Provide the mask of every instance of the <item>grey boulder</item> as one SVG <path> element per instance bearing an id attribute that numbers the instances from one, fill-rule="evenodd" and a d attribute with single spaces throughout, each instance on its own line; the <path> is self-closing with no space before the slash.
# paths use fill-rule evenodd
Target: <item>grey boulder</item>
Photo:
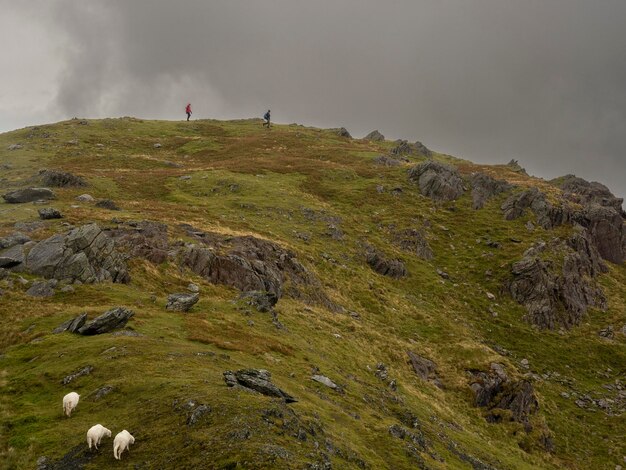
<path id="1" fill-rule="evenodd" d="M 59 219 L 63 217 L 59 210 L 52 208 L 42 208 L 38 210 L 39 217 L 43 220 L 55 219 Z"/>
<path id="2" fill-rule="evenodd" d="M 172 311 L 177 311 L 186 312 L 190 310 L 192 306 L 198 302 L 199 298 L 199 293 L 175 293 L 168 296 L 168 301 L 166 305 L 166 309 Z"/>
<path id="3" fill-rule="evenodd" d="M 279 388 L 271 382 L 271 374 L 267 370 L 247 369 L 243 369 L 235 372 L 227 371 L 223 373 L 226 384 L 230 387 L 239 387 L 245 389 L 252 390 L 265 395 L 283 399 L 288 403 L 298 401 L 293 397 Z"/>
<path id="4" fill-rule="evenodd" d="M 25 259 L 24 247 L 21 245 L 15 245 L 1 252 L 0 253 L 0 268 L 10 269 L 23 263 Z"/>
<path id="5" fill-rule="evenodd" d="M 3 197 L 7 203 L 22 203 L 33 202 L 39 200 L 46 200 L 55 199 L 55 195 L 53 191 L 48 188 L 26 188 L 9 192 L 3 195 Z"/>
<path id="6" fill-rule="evenodd" d="M 31 287 L 26 291 L 26 295 L 33 297 L 49 297 L 53 296 L 55 292 L 54 288 L 56 287 L 58 283 L 56 279 L 52 279 L 45 281 L 35 281 Z"/>
<path id="7" fill-rule="evenodd" d="M 374 130 L 365 136 L 364 140 L 379 141 L 384 141 L 385 139 L 384 135 L 381 134 L 378 130 Z"/>
<path id="8" fill-rule="evenodd" d="M 76 333 L 83 335 L 94 335 L 106 333 L 118 328 L 122 328 L 135 313 L 131 310 L 121 307 L 116 307 L 95 318 L 94 320 L 78 329 Z"/>
<path id="9" fill-rule="evenodd" d="M 87 317 L 87 313 L 83 313 L 78 316 L 66 321 L 53 330 L 53 333 L 58 334 L 67 331 L 73 333 L 77 333 L 80 328 L 85 324 Z"/>
<path id="10" fill-rule="evenodd" d="M 463 181 L 455 167 L 433 161 L 427 161 L 413 167 L 409 171 L 409 179 L 418 184 L 422 194 L 436 201 L 451 201 L 456 199 L 462 195 L 464 191 Z"/>

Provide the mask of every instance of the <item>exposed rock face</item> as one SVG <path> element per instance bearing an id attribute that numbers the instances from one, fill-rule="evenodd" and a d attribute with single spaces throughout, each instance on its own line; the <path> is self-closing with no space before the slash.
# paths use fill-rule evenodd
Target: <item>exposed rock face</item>
<path id="1" fill-rule="evenodd" d="M 377 165 L 390 167 L 399 166 L 403 163 L 400 160 L 383 155 L 379 155 L 381 156 L 378 156 L 373 159 L 373 163 Z"/>
<path id="2" fill-rule="evenodd" d="M 77 333 L 80 328 L 85 324 L 87 317 L 87 313 L 82 313 L 82 314 L 63 323 L 53 330 L 53 333 L 58 334 L 67 331 L 73 333 Z"/>
<path id="3" fill-rule="evenodd" d="M 434 258 L 434 253 L 429 245 L 424 233 L 422 230 L 412 229 L 407 229 L 392 233 L 393 242 L 403 250 L 412 253 L 425 260 L 430 260 Z"/>
<path id="4" fill-rule="evenodd" d="M 420 379 L 434 383 L 438 387 L 443 387 L 439 379 L 437 371 L 437 365 L 432 361 L 424 357 L 418 355 L 411 351 L 406 351 L 414 371 Z"/>
<path id="5" fill-rule="evenodd" d="M 284 295 L 310 303 L 320 304 L 337 312 L 342 308 L 333 304 L 323 292 L 319 280 L 300 263 L 293 252 L 287 250 L 272 242 L 250 236 L 228 237 L 218 234 L 199 232 L 188 226 L 183 226 L 200 244 L 188 245 L 180 250 L 179 254 L 182 264 L 211 282 L 237 288 L 243 292 L 262 291 L 278 299 Z"/>
<path id="6" fill-rule="evenodd" d="M 32 240 L 26 235 L 19 232 L 16 232 L 6 237 L 0 238 L 0 249 L 10 248 L 16 245 L 22 245 Z"/>
<path id="7" fill-rule="evenodd" d="M 25 267 L 28 272 L 48 278 L 54 278 L 60 280 L 80 281 L 84 283 L 91 283 L 108 281 L 126 283 L 130 279 L 124 259 L 115 249 L 114 242 L 105 235 L 98 225 L 90 224 L 76 228 L 65 234 L 57 234 L 34 245 L 26 257 Z"/>
<path id="8" fill-rule="evenodd" d="M 24 262 L 25 258 L 25 254 L 24 247 L 16 244 L 10 248 L 0 252 L 0 268 L 9 269 L 18 266 Z"/>
<path id="9" fill-rule="evenodd" d="M 373 270 L 382 275 L 388 276 L 397 279 L 407 276 L 407 271 L 403 261 L 396 259 L 389 259 L 382 253 L 372 247 L 368 247 L 366 254 L 366 262 Z"/>
<path id="10" fill-rule="evenodd" d="M 406 155 L 421 156 L 429 158 L 432 156 L 432 151 L 425 146 L 425 145 L 418 141 L 412 144 L 405 140 L 398 140 L 396 147 L 392 148 L 390 152 L 393 155 Z"/>
<path id="11" fill-rule="evenodd" d="M 487 200 L 498 194 L 511 190 L 514 187 L 504 180 L 499 180 L 495 179 L 490 176 L 483 173 L 476 173 L 471 177 L 472 193 L 472 205 L 475 210 L 483 208 Z"/>
<path id="12" fill-rule="evenodd" d="M 451 166 L 433 161 L 427 161 L 413 167 L 409 171 L 409 179 L 414 182 L 418 183 L 421 193 L 426 196 L 438 201 L 450 201 L 456 199 L 464 193 L 463 182 L 456 168 Z"/>
<path id="13" fill-rule="evenodd" d="M 239 387 L 255 391 L 264 395 L 276 397 L 284 399 L 288 403 L 298 401 L 293 397 L 279 388 L 271 382 L 271 375 L 267 370 L 247 369 L 243 369 L 235 372 L 227 371 L 223 373 L 226 384 L 230 387 Z"/>
<path id="14" fill-rule="evenodd" d="M 199 298 L 199 293 L 176 293 L 168 296 L 168 301 L 166 307 L 167 310 L 174 311 L 186 312 L 190 310 L 192 306 L 198 302 Z"/>
<path id="15" fill-rule="evenodd" d="M 273 294 L 267 292 L 255 291 L 251 291 L 249 292 L 244 292 L 239 296 L 238 300 L 249 306 L 254 307 L 257 311 L 262 312 L 270 312 L 279 299 Z"/>
<path id="16" fill-rule="evenodd" d="M 567 198 L 583 206 L 593 204 L 597 204 L 601 206 L 612 208 L 621 213 L 623 212 L 622 206 L 623 202 L 623 198 L 616 198 L 607 187 L 600 183 L 596 182 L 589 182 L 574 175 L 567 175 L 559 179 L 556 183 L 564 192 Z"/>
<path id="17" fill-rule="evenodd" d="M 76 379 L 83 376 L 88 375 L 90 375 L 94 368 L 93 366 L 89 365 L 87 365 L 76 372 L 69 375 L 64 378 L 61 382 L 62 385 L 66 385 L 72 382 Z"/>
<path id="18" fill-rule="evenodd" d="M 384 141 L 385 139 L 384 135 L 381 134 L 378 130 L 374 130 L 364 137 L 365 140 L 378 141 Z"/>
<path id="19" fill-rule="evenodd" d="M 526 170 L 522 167 L 521 166 L 517 160 L 513 159 L 512 159 L 508 162 L 507 166 L 513 171 L 517 173 L 527 175 L 527 174 Z"/>
<path id="20" fill-rule="evenodd" d="M 38 210 L 39 217 L 43 220 L 55 219 L 59 219 L 62 218 L 62 214 L 57 209 L 51 208 L 42 208 Z"/>
<path id="21" fill-rule="evenodd" d="M 537 223 L 545 229 L 550 229 L 568 222 L 572 221 L 572 211 L 568 206 L 556 207 L 548 202 L 544 193 L 534 187 L 520 193 L 511 195 L 501 206 L 503 212 L 506 220 L 513 220 L 523 216 L 529 207 L 537 217 Z"/>
<path id="22" fill-rule="evenodd" d="M 86 181 L 81 177 L 72 174 L 68 172 L 64 172 L 56 170 L 43 169 L 39 171 L 38 177 L 41 181 L 43 185 L 53 187 L 83 187 L 87 185 Z"/>
<path id="23" fill-rule="evenodd" d="M 540 254 L 546 250 L 545 244 L 528 250 L 523 259 L 512 265 L 512 280 L 509 285 L 510 293 L 514 299 L 525 306 L 528 313 L 526 317 L 530 322 L 542 328 L 554 329 L 558 327 L 570 328 L 579 324 L 590 306 L 606 309 L 606 299 L 601 289 L 595 286 L 594 278 L 606 269 L 585 231 L 576 234 L 566 242 L 557 241 L 555 246 L 551 246 L 548 254 L 556 253 L 562 256 L 563 261 L 560 267 L 548 259 L 542 259 Z"/>
<path id="24" fill-rule="evenodd" d="M 25 203 L 40 200 L 48 200 L 55 199 L 55 195 L 53 191 L 47 188 L 26 188 L 9 192 L 3 195 L 3 197 L 7 203 Z"/>
<path id="25" fill-rule="evenodd" d="M 338 136 L 348 138 L 352 138 L 352 137 L 348 131 L 343 127 L 342 127 L 338 129 L 337 130 L 336 132 Z"/>
<path id="26" fill-rule="evenodd" d="M 525 424 L 528 433 L 531 429 L 528 417 L 537 411 L 539 407 L 532 384 L 526 380 L 511 380 L 500 364 L 492 363 L 490 372 L 476 371 L 471 371 L 472 377 L 470 387 L 474 393 L 476 406 L 487 408 L 489 412 L 486 417 L 489 422 L 501 422 L 507 415 L 510 420 Z M 502 413 L 503 409 L 510 413 Z"/>
<path id="27" fill-rule="evenodd" d="M 115 240 L 117 248 L 125 252 L 132 257 L 140 257 L 157 264 L 164 262 L 168 257 L 168 253 L 170 249 L 167 229 L 167 225 L 162 223 L 149 221 L 129 222 L 124 226 L 114 229 L 108 231 L 109 236 Z"/>
<path id="28" fill-rule="evenodd" d="M 116 307 L 99 316 L 89 323 L 79 328 L 76 332 L 82 335 L 94 335 L 106 333 L 118 328 L 122 328 L 135 313 L 131 310 L 121 307 Z"/>
<path id="29" fill-rule="evenodd" d="M 592 239 L 602 257 L 608 261 L 618 264 L 623 263 L 626 256 L 626 228 L 622 215 L 612 207 L 599 205 L 594 203 L 584 209 L 581 213 L 577 213 L 574 217 L 577 222 L 588 229 Z"/>

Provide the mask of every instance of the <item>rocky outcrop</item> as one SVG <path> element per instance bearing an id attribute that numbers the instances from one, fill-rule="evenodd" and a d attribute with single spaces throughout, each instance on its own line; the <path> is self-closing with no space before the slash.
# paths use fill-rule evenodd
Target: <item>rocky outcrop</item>
<path id="1" fill-rule="evenodd" d="M 583 206 L 594 204 L 615 209 L 618 212 L 623 214 L 622 204 L 624 199 L 615 197 L 605 185 L 597 182 L 589 182 L 583 179 L 570 174 L 552 181 L 552 183 L 561 188 L 568 199 Z"/>
<path id="2" fill-rule="evenodd" d="M 485 204 L 490 198 L 507 191 L 511 190 L 514 186 L 503 180 L 497 180 L 486 174 L 482 173 L 476 173 L 471 176 L 472 196 L 472 207 L 476 210 L 483 208 Z"/>
<path id="3" fill-rule="evenodd" d="M 393 155 L 407 155 L 425 157 L 430 158 L 432 155 L 432 151 L 425 146 L 425 145 L 418 141 L 412 144 L 405 140 L 397 140 L 396 143 L 397 145 L 389 151 Z"/>
<path id="4" fill-rule="evenodd" d="M 55 195 L 53 191 L 48 188 L 26 188 L 9 192 L 2 196 L 8 204 L 33 202 L 40 200 L 48 200 L 55 199 Z"/>
<path id="5" fill-rule="evenodd" d="M 44 169 L 39 171 L 37 178 L 44 186 L 55 187 L 83 187 L 87 185 L 86 181 L 82 177 L 74 175 L 68 172 Z"/>
<path id="6" fill-rule="evenodd" d="M 55 293 L 55 289 L 58 283 L 56 279 L 51 279 L 46 281 L 35 281 L 31 287 L 26 291 L 26 295 L 33 297 L 52 297 Z"/>
<path id="7" fill-rule="evenodd" d="M 96 335 L 106 333 L 118 328 L 122 328 L 135 313 L 131 310 L 122 307 L 116 307 L 97 317 L 92 321 L 79 328 L 76 332 L 82 335 Z"/>
<path id="8" fill-rule="evenodd" d="M 488 372 L 474 370 L 469 372 L 471 376 L 470 387 L 474 394 L 474 401 L 476 406 L 487 408 L 488 412 L 485 418 L 490 422 L 500 422 L 506 419 L 524 424 L 527 432 L 532 429 L 529 422 L 530 415 L 536 413 L 539 407 L 532 383 L 526 380 L 513 380 L 509 378 L 501 364 L 492 363 Z"/>
<path id="9" fill-rule="evenodd" d="M 167 260 L 169 252 L 171 248 L 169 243 L 167 225 L 162 223 L 150 221 L 131 221 L 119 226 L 117 228 L 108 230 L 107 233 L 115 241 L 117 249 L 127 254 L 131 257 L 138 257 L 146 259 L 152 263 L 159 264 Z"/>
<path id="10" fill-rule="evenodd" d="M 255 391 L 264 395 L 280 398 L 287 403 L 298 402 L 295 398 L 281 389 L 271 382 L 271 374 L 267 370 L 247 369 L 243 369 L 235 372 L 229 371 L 225 371 L 223 375 L 227 386 Z"/>
<path id="11" fill-rule="evenodd" d="M 504 216 L 506 220 L 513 220 L 523 216 L 529 208 L 534 212 L 537 218 L 536 222 L 545 229 L 549 229 L 572 221 L 572 210 L 568 205 L 557 206 L 553 206 L 547 199 L 544 193 L 534 187 L 519 193 L 511 195 L 501 206 Z"/>
<path id="12" fill-rule="evenodd" d="M 579 224 L 588 229 L 591 237 L 600 254 L 606 260 L 618 264 L 623 263 L 626 258 L 626 228 L 622 214 L 612 207 L 593 203 L 577 213 L 572 218 Z"/>
<path id="13" fill-rule="evenodd" d="M 379 274 L 397 279 L 407 276 L 407 271 L 405 265 L 400 259 L 389 259 L 380 251 L 372 247 L 367 247 L 366 256 L 366 262 L 373 270 Z"/>
<path id="14" fill-rule="evenodd" d="M 199 298 L 199 293 L 176 293 L 168 295 L 168 300 L 166 306 L 166 310 L 175 311 L 186 312 L 190 310 L 192 306 L 198 302 Z"/>
<path id="15" fill-rule="evenodd" d="M 464 193 L 463 181 L 459 174 L 457 169 L 448 165 L 433 161 L 427 161 L 413 167 L 409 170 L 409 179 L 418 184 L 422 194 L 437 201 L 450 201 L 456 199 Z"/>
<path id="16" fill-rule="evenodd" d="M 343 126 L 335 131 L 338 136 L 347 138 L 351 139 L 352 137 L 348 131 Z"/>
<path id="17" fill-rule="evenodd" d="M 0 268 L 9 269 L 20 265 L 24 262 L 25 258 L 25 251 L 23 246 L 17 244 L 3 251 L 0 251 Z"/>
<path id="18" fill-rule="evenodd" d="M 525 169 L 521 166 L 517 160 L 513 159 L 511 159 L 508 163 L 507 165 L 511 171 L 525 175 L 528 175 Z"/>
<path id="19" fill-rule="evenodd" d="M 374 130 L 368 134 L 364 137 L 365 140 L 378 141 L 384 141 L 385 139 L 384 135 L 381 134 L 378 130 Z"/>
<path id="20" fill-rule="evenodd" d="M 441 389 L 442 385 L 437 372 L 437 366 L 434 362 L 411 351 L 407 351 L 410 363 L 417 376 L 422 380 L 431 382 Z"/>
<path id="21" fill-rule="evenodd" d="M 256 291 L 252 291 L 248 292 L 243 292 L 236 301 L 253 308 L 260 312 L 270 312 L 279 299 L 276 296 L 268 292 Z"/>
<path id="22" fill-rule="evenodd" d="M 341 311 L 340 307 L 331 302 L 322 290 L 320 281 L 301 264 L 294 253 L 281 247 L 276 243 L 251 236 L 229 237 L 219 234 L 200 232 L 185 224 L 183 228 L 199 243 L 187 245 L 179 250 L 180 263 L 213 283 L 234 287 L 243 292 L 259 291 L 266 292 L 277 299 L 286 296 L 300 300 L 306 303 L 320 304 L 334 311 Z"/>
<path id="23" fill-rule="evenodd" d="M 67 385 L 77 379 L 83 376 L 90 375 L 94 368 L 93 366 L 89 365 L 86 366 L 71 374 L 62 379 L 61 382 L 62 385 Z"/>
<path id="24" fill-rule="evenodd" d="M 14 233 L 5 237 L 0 238 L 0 249 L 4 249 L 12 247 L 16 245 L 22 245 L 30 241 L 31 241 L 30 237 L 22 233 L 18 232 L 14 232 Z"/>
<path id="25" fill-rule="evenodd" d="M 578 232 L 565 242 L 557 240 L 549 247 L 543 243 L 526 251 L 523 259 L 512 265 L 512 279 L 509 285 L 509 290 L 513 298 L 527 308 L 526 320 L 542 328 L 553 329 L 560 327 L 567 328 L 580 324 L 589 307 L 606 308 L 606 299 L 601 289 L 597 287 L 594 278 L 607 269 L 589 238 L 584 230 Z M 555 257 L 563 260 L 561 264 L 554 261 Z"/>
<path id="26" fill-rule="evenodd" d="M 83 313 L 78 316 L 74 318 L 70 319 L 63 323 L 53 330 L 53 333 L 58 334 L 67 331 L 73 333 L 77 333 L 80 328 L 84 325 L 87 319 L 87 313 Z"/>
<path id="27" fill-rule="evenodd" d="M 109 210 L 118 211 L 120 210 L 119 206 L 113 201 L 109 199 L 104 199 L 97 201 L 95 204 L 96 207 L 105 209 Z"/>
<path id="28" fill-rule="evenodd" d="M 122 283 L 127 283 L 130 279 L 125 261 L 121 254 L 115 250 L 114 242 L 103 232 L 97 224 L 90 224 L 76 228 L 65 234 L 57 234 L 34 245 L 28 254 L 24 263 L 24 269 L 29 272 L 46 278 L 91 283 L 108 281 Z"/>

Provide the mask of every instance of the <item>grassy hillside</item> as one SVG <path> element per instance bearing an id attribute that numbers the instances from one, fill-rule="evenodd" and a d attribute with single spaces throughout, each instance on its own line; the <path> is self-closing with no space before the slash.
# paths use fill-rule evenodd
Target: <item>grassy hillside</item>
<path id="1" fill-rule="evenodd" d="M 82 284 L 48 298 L 31 298 L 15 273 L 0 283 L 0 468 L 34 468 L 40 455 L 56 462 L 78 445 L 86 447 L 85 432 L 98 422 L 116 432 L 127 428 L 137 440 L 119 462 L 113 459 L 110 438 L 84 468 L 433 468 L 483 468 L 479 461 L 500 469 L 610 469 L 626 464 L 626 422 L 623 416 L 577 406 L 571 392 L 596 398 L 615 395 L 602 385 L 626 383 L 626 336 L 616 332 L 614 339 L 600 338 L 597 332 L 610 324 L 618 330 L 626 323 L 626 266 L 611 265 L 599 281 L 610 303 L 607 311 L 592 310 L 581 325 L 568 331 L 540 331 L 522 319 L 526 310 L 510 298 L 504 287 L 512 266 L 535 241 L 567 236 L 574 229 L 565 225 L 551 231 L 525 228 L 533 213 L 513 221 L 505 221 L 499 208 L 506 195 L 497 196 L 475 212 L 468 192 L 454 202 L 434 203 L 407 179 L 407 169 L 425 158 L 416 158 L 395 168 L 374 165 L 373 158 L 390 151 L 394 143 L 341 138 L 335 132 L 293 125 L 263 129 L 260 120 L 171 122 L 127 118 L 64 122 L 0 134 L 0 190 L 23 187 L 41 168 L 60 169 L 86 178 L 88 187 L 55 189 L 58 198 L 49 204 L 64 213 L 64 219 L 46 221 L 29 234 L 36 241 L 92 221 L 104 228 L 134 219 L 167 223 L 170 240 L 191 241 L 179 224 L 229 236 L 248 235 L 270 240 L 295 253 L 302 264 L 319 279 L 330 300 L 346 309 L 339 313 L 283 296 L 275 307 L 282 328 L 277 328 L 270 315 L 241 307 L 236 289 L 211 283 L 170 260 L 158 265 L 139 258 L 130 260 L 130 284 Z M 531 377 L 540 405 L 529 433 L 517 422 L 488 423 L 482 409 L 474 406 L 467 370 L 487 370 L 492 362 L 503 364 L 511 377 Z M 55 327 L 83 311 L 93 317 L 119 304 L 136 312 L 128 326 L 140 336 L 51 334 Z M 225 387 L 222 372 L 247 368 L 268 369 L 275 384 L 298 399 L 294 404 Z M 545 181 L 520 174 L 505 166 L 483 166 L 437 153 L 433 159 L 456 165 L 465 177 L 478 170 L 523 187 L 537 186 L 550 195 L 559 191 Z M 409 276 L 396 280 L 376 273 L 365 263 L 365 244 L 405 263 Z M 0 204 L 0 238 L 15 231 L 15 223 L 38 221 L 37 204 Z M 406 229 L 423 230 L 435 257 L 424 261 L 393 243 L 395 232 Z M 190 281 L 200 286 L 200 301 L 186 314 L 164 310 L 168 293 L 184 292 Z M 409 349 L 437 363 L 442 389 L 416 376 L 407 360 Z M 211 411 L 195 426 L 186 425 L 188 401 L 209 405 Z M 81 401 L 71 418 L 62 417 L 61 399 L 69 390 L 81 393 Z M 122 210 L 112 211 L 75 200 L 80 193 L 113 200 Z M 315 372 L 326 376 L 344 388 L 340 393 L 310 379 Z M 60 380 L 88 364 L 94 371 L 64 386 Z M 397 390 L 375 375 L 378 363 L 384 363 Z M 555 450 L 548 453 L 539 441 L 545 432 L 551 435 Z M 412 436 L 396 437 L 389 429 L 395 425 L 411 430 Z M 96 401 L 94 392 L 108 384 L 114 391 Z M 18 274 L 32 283 L 34 276 Z M 444 280 L 436 270 L 450 274 Z M 7 150 L 14 143 L 23 148 Z"/>

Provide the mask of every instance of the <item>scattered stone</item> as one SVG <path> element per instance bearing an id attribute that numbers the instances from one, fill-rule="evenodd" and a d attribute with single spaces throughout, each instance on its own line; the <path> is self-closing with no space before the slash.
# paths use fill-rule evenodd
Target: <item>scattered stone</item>
<path id="1" fill-rule="evenodd" d="M 434 253 L 429 245 L 424 230 L 409 229 L 391 233 L 393 242 L 403 250 L 414 254 L 422 259 L 429 260 L 433 259 Z"/>
<path id="2" fill-rule="evenodd" d="M 243 369 L 235 372 L 227 371 L 223 373 L 226 384 L 230 387 L 238 386 L 247 389 L 253 390 L 267 396 L 272 396 L 284 399 L 287 404 L 298 401 L 293 397 L 279 388 L 271 382 L 271 375 L 267 370 L 247 369 Z"/>
<path id="3" fill-rule="evenodd" d="M 4 238 L 0 238 L 0 249 L 10 248 L 16 245 L 22 245 L 32 240 L 31 238 L 19 232 L 16 232 Z"/>
<path id="4" fill-rule="evenodd" d="M 251 291 L 247 292 L 244 292 L 236 299 L 244 304 L 250 306 L 254 308 L 260 312 L 270 312 L 277 303 L 278 299 L 275 295 L 269 292 L 261 291 Z"/>
<path id="5" fill-rule="evenodd" d="M 26 291 L 26 295 L 33 297 L 49 297 L 54 296 L 55 292 L 54 288 L 57 286 L 58 281 L 55 279 L 51 279 L 46 281 L 35 281 L 31 287 Z"/>
<path id="6" fill-rule="evenodd" d="M 118 328 L 122 328 L 135 313 L 131 310 L 121 307 L 116 307 L 99 316 L 89 323 L 79 328 L 77 333 L 83 335 L 94 335 L 106 333 Z"/>
<path id="7" fill-rule="evenodd" d="M 368 134 L 364 137 L 365 140 L 378 141 L 384 141 L 385 139 L 384 135 L 381 134 L 378 130 L 374 130 Z"/>
<path id="8" fill-rule="evenodd" d="M 78 140 L 72 139 L 74 140 L 71 140 L 67 141 L 67 144 L 70 145 L 78 145 Z"/>
<path id="9" fill-rule="evenodd" d="M 427 161 L 413 167 L 409 171 L 409 180 L 419 183 L 420 193 L 437 201 L 450 201 L 456 199 L 464 193 L 463 181 L 456 168 L 451 166 L 433 161 Z"/>
<path id="10" fill-rule="evenodd" d="M 23 148 L 24 147 L 20 144 L 12 144 L 7 147 L 7 149 L 10 151 L 18 150 Z"/>
<path id="11" fill-rule="evenodd" d="M 528 359 L 525 358 L 520 361 L 521 366 L 527 369 L 529 368 L 529 363 Z"/>
<path id="12" fill-rule="evenodd" d="M 163 146 L 159 143 L 156 143 L 152 146 L 156 149 L 160 148 Z"/>
<path id="13" fill-rule="evenodd" d="M 489 292 L 486 292 L 487 297 L 491 300 L 495 300 L 495 295 Z"/>
<path id="14" fill-rule="evenodd" d="M 609 339 L 613 339 L 614 337 L 613 325 L 609 325 L 599 331 L 598 334 L 601 337 Z"/>
<path id="15" fill-rule="evenodd" d="M 89 375 L 90 375 L 94 368 L 90 365 L 87 365 L 76 372 L 65 377 L 61 382 L 62 385 L 67 385 L 76 379 L 82 376 Z"/>
<path id="16" fill-rule="evenodd" d="M 393 196 L 398 197 L 402 195 L 403 191 L 402 187 L 395 187 L 390 190 L 390 194 Z"/>
<path id="17" fill-rule="evenodd" d="M 412 144 L 405 140 L 396 140 L 396 147 L 392 148 L 390 152 L 393 155 L 410 155 L 429 158 L 432 157 L 432 151 L 425 146 L 425 145 L 418 141 Z"/>
<path id="18" fill-rule="evenodd" d="M 67 331 L 73 333 L 77 333 L 80 328 L 85 324 L 87 317 L 87 313 L 82 313 L 76 317 L 66 321 L 53 330 L 53 333 L 56 334 L 61 333 Z"/>
<path id="19" fill-rule="evenodd" d="M 375 376 L 379 378 L 380 380 L 385 381 L 388 379 L 388 372 L 385 364 L 383 363 L 377 363 L 376 368 Z"/>
<path id="20" fill-rule="evenodd" d="M 0 268 L 9 269 L 18 266 L 23 263 L 26 257 L 23 245 L 15 245 L 5 250 L 0 252 Z"/>
<path id="21" fill-rule="evenodd" d="M 51 187 L 83 187 L 88 185 L 82 177 L 74 175 L 68 172 L 64 172 L 56 170 L 43 169 L 39 171 L 38 177 L 41 181 L 43 185 Z"/>
<path id="22" fill-rule="evenodd" d="M 187 287 L 188 290 L 193 293 L 199 293 L 200 289 L 199 286 L 193 283 L 190 283 Z"/>
<path id="23" fill-rule="evenodd" d="M 338 390 L 338 385 L 333 382 L 332 380 L 325 376 L 321 375 L 312 375 L 311 379 L 324 385 L 334 390 Z"/>
<path id="24" fill-rule="evenodd" d="M 191 180 L 191 176 L 189 175 L 184 175 L 179 177 L 180 180 Z"/>
<path id="25" fill-rule="evenodd" d="M 60 211 L 56 209 L 52 208 L 42 208 L 38 210 L 39 217 L 43 220 L 55 219 L 59 219 L 63 217 Z"/>
<path id="26" fill-rule="evenodd" d="M 97 207 L 106 209 L 110 210 L 119 211 L 120 209 L 116 204 L 115 202 L 109 199 L 102 199 L 104 200 L 100 200 L 94 205 Z"/>
<path id="27" fill-rule="evenodd" d="M 3 197 L 8 204 L 33 202 L 40 200 L 48 200 L 55 199 L 55 195 L 53 191 L 47 188 L 26 188 L 9 192 L 3 195 Z"/>
<path id="28" fill-rule="evenodd" d="M 446 272 L 438 268 L 437 267 L 436 271 L 439 276 L 446 280 L 450 278 L 449 274 Z"/>
<path id="29" fill-rule="evenodd" d="M 94 199 L 91 195 L 87 194 L 83 194 L 76 197 L 77 200 L 83 202 L 93 202 L 94 200 Z"/>
<path id="30" fill-rule="evenodd" d="M 66 293 L 74 293 L 75 291 L 74 287 L 70 285 L 66 285 L 60 289 L 61 292 Z"/>
<path id="31" fill-rule="evenodd" d="M 525 225 L 526 229 L 530 232 L 530 231 L 534 231 L 535 227 L 535 226 L 532 221 L 527 221 L 527 223 Z"/>
<path id="32" fill-rule="evenodd" d="M 106 385 L 96 390 L 94 397 L 94 400 L 98 401 L 106 396 L 111 393 L 114 389 L 112 386 Z"/>
<path id="33" fill-rule="evenodd" d="M 168 296 L 168 300 L 166 306 L 166 310 L 174 311 L 187 312 L 191 309 L 191 307 L 197 303 L 199 299 L 199 293 L 175 293 Z"/>

